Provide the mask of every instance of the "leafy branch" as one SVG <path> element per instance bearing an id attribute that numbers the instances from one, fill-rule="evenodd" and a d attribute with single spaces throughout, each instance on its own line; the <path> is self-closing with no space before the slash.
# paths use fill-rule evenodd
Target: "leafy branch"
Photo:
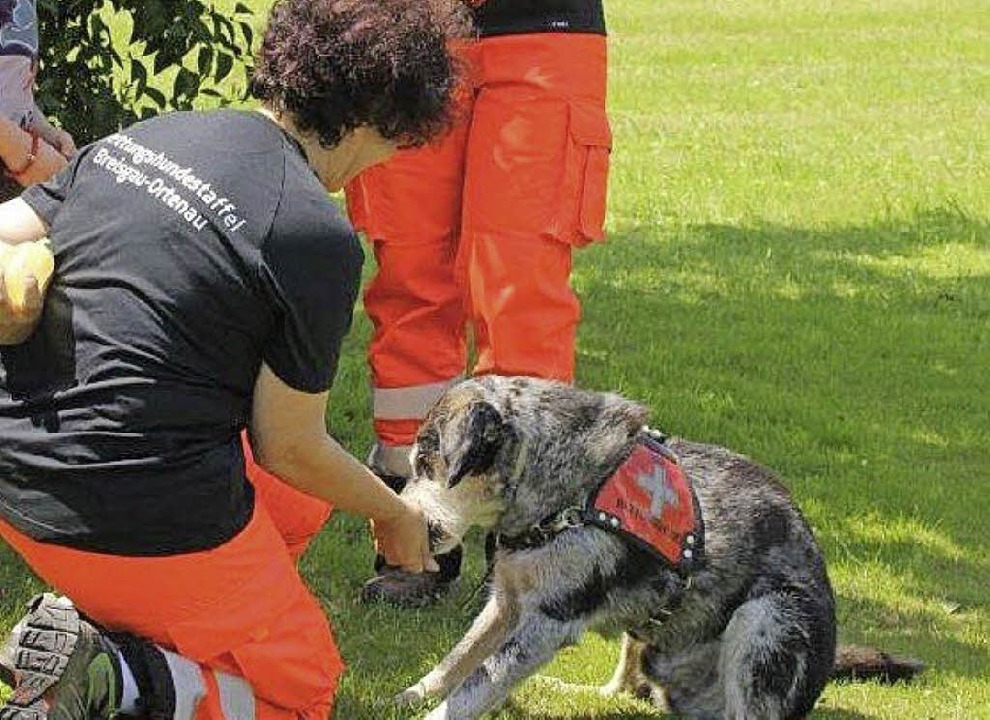
<path id="1" fill-rule="evenodd" d="M 254 35 L 252 10 L 241 1 L 226 11 L 217 7 L 218 3 L 195 0 L 37 0 L 42 52 L 37 98 L 42 109 L 72 133 L 79 144 L 113 132 L 133 122 L 166 110 L 185 110 L 205 104 L 222 105 L 244 99 L 251 64 Z"/>

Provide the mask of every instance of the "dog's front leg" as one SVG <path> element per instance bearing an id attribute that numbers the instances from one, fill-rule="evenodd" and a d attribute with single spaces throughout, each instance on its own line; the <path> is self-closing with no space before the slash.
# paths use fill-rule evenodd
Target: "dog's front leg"
<path id="1" fill-rule="evenodd" d="M 634 638 L 628 632 L 623 633 L 620 654 L 616 668 L 610 681 L 598 690 L 603 695 L 609 697 L 625 692 L 640 699 L 649 700 L 658 708 L 668 712 L 668 704 L 665 692 L 659 685 L 649 679 L 643 668 L 643 659 L 647 644 Z"/>
<path id="2" fill-rule="evenodd" d="M 459 684 L 502 644 L 507 634 L 518 617 L 518 609 L 509 597 L 493 594 L 468 631 L 444 659 L 414 685 L 406 689 L 395 698 L 396 703 L 403 706 L 415 704 L 429 697 L 443 697 Z"/>
<path id="3" fill-rule="evenodd" d="M 534 613 L 525 616 L 494 655 L 487 659 L 435 709 L 427 716 L 426 720 L 473 720 L 500 706 L 517 683 L 533 674 L 536 670 L 551 660 L 560 648 L 576 641 L 585 627 L 582 622 L 576 621 L 565 622 L 552 619 L 541 613 Z"/>
<path id="4" fill-rule="evenodd" d="M 633 638 L 627 633 L 623 633 L 619 659 L 611 680 L 599 689 L 602 695 L 611 696 L 624 692 L 636 695 L 640 694 L 640 687 L 645 681 L 645 676 L 642 670 L 642 655 L 645 648 L 645 644 Z"/>

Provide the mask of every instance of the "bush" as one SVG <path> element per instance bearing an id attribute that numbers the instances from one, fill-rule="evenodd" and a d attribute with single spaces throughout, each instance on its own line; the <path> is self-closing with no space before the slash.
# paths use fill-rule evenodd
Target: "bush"
<path id="1" fill-rule="evenodd" d="M 119 130 L 126 125 L 165 110 L 192 108 L 198 101 L 222 105 L 242 98 L 250 66 L 253 37 L 251 8 L 239 2 L 227 13 L 217 9 L 214 2 L 161 0 L 37 0 L 41 39 L 41 67 L 37 99 L 44 112 L 72 133 L 79 145 Z M 152 79 L 170 68 L 173 74 L 169 89 Z M 221 93 L 216 86 L 225 81 L 226 87 L 243 87 L 232 97 Z M 130 15 L 132 28 L 129 37 L 121 29 L 127 26 L 125 15 Z M 113 35 L 109 24 L 117 19 Z M 238 83 L 238 73 L 245 82 Z"/>

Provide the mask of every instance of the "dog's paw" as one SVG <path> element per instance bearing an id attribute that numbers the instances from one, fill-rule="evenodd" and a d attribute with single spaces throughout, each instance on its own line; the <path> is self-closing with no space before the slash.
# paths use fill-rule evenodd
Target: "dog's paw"
<path id="1" fill-rule="evenodd" d="M 597 688 L 598 694 L 603 697 L 612 698 L 623 696 L 628 696 L 650 703 L 665 712 L 670 712 L 665 692 L 660 688 L 652 685 L 646 679 L 638 681 L 610 682 Z"/>
<path id="2" fill-rule="evenodd" d="M 412 686 L 397 694 L 394 698 L 394 704 L 399 707 L 409 707 L 417 705 L 423 702 L 426 698 L 426 690 L 421 682 Z"/>
<path id="3" fill-rule="evenodd" d="M 614 680 L 606 684 L 598 687 L 598 694 L 604 697 L 613 697 L 629 691 L 626 684 L 622 682 L 617 682 Z"/>
<path id="4" fill-rule="evenodd" d="M 614 678 L 608 683 L 597 688 L 599 695 L 606 697 L 613 697 L 621 695 L 629 695 L 641 699 L 650 699 L 652 692 L 652 688 L 649 682 L 641 676 L 632 675 L 618 679 Z"/>
<path id="5" fill-rule="evenodd" d="M 612 682 L 598 687 L 598 691 L 599 695 L 610 698 L 622 695 L 628 695 L 636 698 L 640 700 L 653 700 L 654 693 L 654 689 L 646 680 L 639 682 L 624 682 L 620 683 Z"/>

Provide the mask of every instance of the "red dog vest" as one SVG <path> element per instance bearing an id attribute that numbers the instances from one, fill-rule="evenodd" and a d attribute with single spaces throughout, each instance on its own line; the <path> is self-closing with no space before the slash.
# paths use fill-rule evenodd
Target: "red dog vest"
<path id="1" fill-rule="evenodd" d="M 643 433 L 631 455 L 610 478 L 605 481 L 589 499 L 585 516 L 593 524 L 628 537 L 681 572 L 693 570 L 703 560 L 704 530 L 700 509 L 690 481 L 673 452 L 660 440 L 651 434 Z"/>

